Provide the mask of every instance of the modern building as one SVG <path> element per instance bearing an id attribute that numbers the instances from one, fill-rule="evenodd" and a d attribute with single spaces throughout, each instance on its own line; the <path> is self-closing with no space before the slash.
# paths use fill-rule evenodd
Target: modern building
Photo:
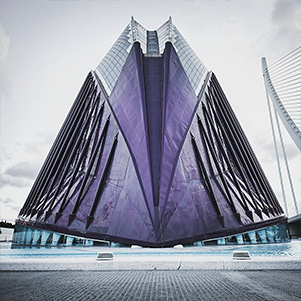
<path id="1" fill-rule="evenodd" d="M 162 247 L 199 242 L 211 244 L 232 244 L 279 242 L 288 240 L 287 220 L 253 151 L 214 73 L 208 70 L 192 50 L 170 19 L 155 31 L 148 31 L 133 18 L 95 70 L 89 73 L 58 135 L 23 207 L 19 213 L 14 239 L 14 245 L 71 245 L 75 243 L 93 244 L 100 241 L 129 245 L 139 245 L 147 247 Z"/>

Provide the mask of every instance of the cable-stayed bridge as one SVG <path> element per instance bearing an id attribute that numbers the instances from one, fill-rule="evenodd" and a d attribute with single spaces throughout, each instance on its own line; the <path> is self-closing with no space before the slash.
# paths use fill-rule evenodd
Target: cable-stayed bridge
<path id="1" fill-rule="evenodd" d="M 266 91 L 267 100 L 270 119 L 279 175 L 281 186 L 285 210 L 289 220 L 295 224 L 300 232 L 301 222 L 300 199 L 298 203 L 296 196 L 285 147 L 281 130 L 279 119 L 281 120 L 286 130 L 301 153 L 301 46 L 300 46 L 272 64 L 268 66 L 266 58 L 262 58 L 262 69 Z M 294 212 L 289 212 L 288 205 L 291 200 L 293 202 Z M 285 167 L 283 171 L 281 167 L 280 153 L 282 153 Z M 287 177 L 289 189 L 285 189 L 284 177 Z M 277 144 L 277 136 L 279 141 Z M 286 190 L 288 190 L 288 196 Z"/>

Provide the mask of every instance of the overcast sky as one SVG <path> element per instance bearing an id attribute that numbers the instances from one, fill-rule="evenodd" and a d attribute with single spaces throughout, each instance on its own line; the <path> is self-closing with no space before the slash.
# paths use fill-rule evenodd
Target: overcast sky
<path id="1" fill-rule="evenodd" d="M 0 0 L 0 58 L 1 114 L 0 219 L 14 220 L 23 204 L 51 146 L 88 72 L 94 70 L 133 16 L 147 29 L 156 29 L 172 16 L 174 23 L 209 71 L 213 70 L 224 90 L 278 198 L 282 200 L 273 146 L 261 69 L 261 57 L 265 56 L 270 64 L 301 45 L 301 1 L 297 0 L 199 0 L 147 1 L 143 0 L 47 1 L 22 1 Z M 289 160 L 292 170 L 296 192 L 299 200 L 301 196 L 300 161 L 300 153 L 289 137 L 285 135 Z M 290 203 L 291 212 L 293 207 Z"/>

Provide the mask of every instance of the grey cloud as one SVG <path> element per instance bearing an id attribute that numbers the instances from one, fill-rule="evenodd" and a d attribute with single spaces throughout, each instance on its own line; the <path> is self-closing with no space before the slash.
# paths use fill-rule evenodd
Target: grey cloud
<path id="1" fill-rule="evenodd" d="M 264 154 L 263 161 L 266 162 L 271 162 L 275 160 L 276 160 L 275 149 L 274 150 L 274 145 L 271 141 L 271 143 L 268 143 L 262 140 L 259 140 L 255 142 L 256 144 L 260 145 L 261 149 L 262 149 Z"/>
<path id="2" fill-rule="evenodd" d="M 11 159 L 12 158 L 11 154 L 8 150 L 3 147 L 0 148 L 1 155 L 0 159 L 2 160 L 0 161 L 7 161 Z"/>
<path id="3" fill-rule="evenodd" d="M 269 18 L 269 26 L 262 28 L 262 32 L 259 36 L 257 40 L 253 45 L 253 49 L 257 56 L 264 56 L 268 55 L 267 59 L 270 64 L 276 61 L 291 51 L 300 46 L 301 42 L 301 2 L 298 0 L 279 0 L 274 2 L 273 8 Z"/>
<path id="4" fill-rule="evenodd" d="M 36 178 L 40 166 L 31 162 L 21 162 L 17 164 L 10 167 L 1 174 L 0 181 L 0 187 L 6 186 L 21 187 L 26 187 L 32 184 L 32 180 Z"/>
<path id="5" fill-rule="evenodd" d="M 0 50 L 1 48 L 0 55 L 0 61 L 3 61 L 7 55 L 9 51 L 10 41 L 10 37 L 6 34 L 4 29 L 1 23 L 0 24 Z"/>
<path id="6" fill-rule="evenodd" d="M 12 166 L 5 171 L 5 175 L 6 174 L 13 177 L 19 177 L 29 179 L 34 179 L 36 176 L 38 171 L 35 165 L 31 162 L 21 162 L 17 164 L 13 166 Z"/>
<path id="7" fill-rule="evenodd" d="M 4 174 L 1 175 L 0 180 L 0 188 L 4 187 L 5 186 L 10 186 L 19 188 L 28 187 L 33 182 L 26 179 L 13 177 L 9 176 L 4 173 Z"/>
<path id="8" fill-rule="evenodd" d="M 10 74 L 8 66 L 6 66 L 5 59 L 7 56 L 9 52 L 10 44 L 10 37 L 6 34 L 4 29 L 1 23 L 0 24 L 0 73 L 1 91 L 0 89 L 1 95 L 1 99 L 2 97 L 3 96 L 7 96 L 5 97 L 10 98 L 11 87 Z"/>
<path id="9" fill-rule="evenodd" d="M 34 155 L 35 159 L 34 161 L 23 161 L 9 167 L 0 175 L 0 187 L 6 186 L 19 187 L 19 188 L 31 186 L 33 181 L 36 177 L 42 165 L 43 160 L 49 150 L 52 143 L 55 135 L 52 133 L 45 133 L 41 134 L 37 134 L 33 140 L 33 141 L 23 144 L 18 145 L 18 148 L 23 150 L 29 154 Z M 10 152 L 3 148 L 1 150 L 4 155 L 1 161 L 8 160 L 10 156 Z"/>
<path id="10" fill-rule="evenodd" d="M 14 206 L 15 201 L 9 198 L 5 198 L 7 199 L 0 199 L 0 204 L 2 203 L 4 206 L 12 209 L 16 211 L 19 211 L 20 209 L 20 207 L 18 206 Z"/>
<path id="11" fill-rule="evenodd" d="M 18 212 L 20 211 L 20 207 L 18 206 L 9 205 L 7 206 L 14 210 Z"/>
<path id="12" fill-rule="evenodd" d="M 260 146 L 263 151 L 265 155 L 263 159 L 266 162 L 271 162 L 276 160 L 276 154 L 273 141 L 268 143 L 262 140 L 259 140 L 255 142 Z M 295 146 L 291 144 L 287 145 L 285 145 L 285 150 L 288 160 L 291 160 L 299 155 L 299 152 Z M 279 144 L 277 144 L 280 158 L 283 158 L 283 154 Z"/>
<path id="13" fill-rule="evenodd" d="M 286 147 L 286 154 L 289 159 L 291 159 L 298 156 L 300 154 L 296 147 L 293 145 L 289 145 L 287 146 Z"/>
<path id="14" fill-rule="evenodd" d="M 286 1 L 280 0 L 275 3 L 274 8 L 272 14 L 272 20 L 276 25 L 281 26 L 289 26 L 290 29 L 294 27 L 298 28 L 298 26 L 300 30 L 301 22 L 299 16 L 300 18 L 300 12 L 301 8 L 300 1 L 298 0 L 290 0 Z M 290 17 L 292 18 L 287 18 Z"/>
<path id="15" fill-rule="evenodd" d="M 53 132 L 47 132 L 49 133 L 38 134 L 34 142 L 30 142 L 26 144 L 25 143 L 24 150 L 29 153 L 39 154 L 41 153 L 41 149 L 47 148 L 47 150 L 51 148 L 49 147 L 53 144 L 56 134 Z"/>
<path id="16" fill-rule="evenodd" d="M 15 201 L 9 198 L 5 198 L 7 199 L 0 199 L 0 203 L 7 204 L 13 203 Z"/>
<path id="17" fill-rule="evenodd" d="M 20 207 L 18 206 L 14 206 L 14 202 L 15 203 L 12 199 L 0 199 L 0 205 L 2 202 L 3 206 L 3 207 L 10 208 L 15 211 L 19 212 L 20 211 Z"/>
<path id="18" fill-rule="evenodd" d="M 0 67 L 0 76 L 1 88 L 0 92 L 1 94 L 1 98 L 7 101 L 9 98 L 10 100 L 12 89 L 12 83 L 10 79 L 10 72 L 6 65 L 5 64 L 1 64 Z M 1 54 L 1 50 L 0 52 Z M 4 96 L 6 97 L 3 97 Z"/>
<path id="19" fill-rule="evenodd" d="M 299 45 L 301 41 L 301 2 L 298 0 L 292 0 L 286 1 L 280 0 L 275 3 L 271 18 L 273 27 L 274 35 L 273 39 L 274 45 L 280 45 L 285 42 L 288 50 L 292 50 L 293 47 L 296 47 L 296 41 Z"/>
<path id="20" fill-rule="evenodd" d="M 0 24 L 0 75 L 1 89 L 0 91 L 2 95 L 0 96 L 5 96 L 8 98 L 10 98 L 11 87 L 10 74 L 9 68 L 6 63 L 5 59 L 7 56 L 9 51 L 10 41 L 10 37 L 6 34 L 4 29 L 1 23 Z"/>

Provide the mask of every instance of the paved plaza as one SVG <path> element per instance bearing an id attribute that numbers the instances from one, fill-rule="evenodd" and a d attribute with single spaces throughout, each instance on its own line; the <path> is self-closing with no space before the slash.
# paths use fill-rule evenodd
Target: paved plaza
<path id="1" fill-rule="evenodd" d="M 147 271 L 138 270 L 128 271 L 119 271 L 115 270 L 109 271 L 71 271 L 12 271 L 0 272 L 0 282 L 1 300 L 119 300 L 301 300 L 301 288 L 300 284 L 301 270 L 237 271 L 205 270 L 183 271 L 179 270 L 175 271 L 168 270 L 164 271 L 155 270 Z"/>
<path id="2" fill-rule="evenodd" d="M 252 260 L 233 260 L 231 254 L 234 249 L 242 250 L 247 247 L 230 247 L 218 248 L 219 252 L 211 248 L 154 249 L 106 248 L 39 249 L 16 249 L 2 248 L 0 259 L 0 301 L 15 300 L 21 301 L 26 300 L 145 300 L 231 300 L 239 301 L 244 300 L 301 300 L 301 268 L 300 245 L 299 241 L 295 241 L 291 244 L 276 246 L 248 246 Z M 112 251 L 114 255 L 113 260 L 103 261 L 96 260 L 97 251 L 105 252 Z M 278 251 L 278 256 L 272 255 L 275 247 Z M 261 256 L 264 249 L 266 256 Z"/>

